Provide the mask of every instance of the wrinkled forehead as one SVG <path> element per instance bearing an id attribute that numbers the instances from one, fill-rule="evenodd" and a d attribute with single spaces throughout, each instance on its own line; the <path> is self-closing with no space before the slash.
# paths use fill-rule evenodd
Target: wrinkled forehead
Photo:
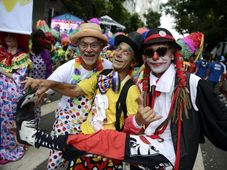
<path id="1" fill-rule="evenodd" d="M 134 54 L 134 51 L 132 47 L 128 44 L 124 42 L 122 42 L 118 44 L 117 48 L 119 48 L 119 47 L 124 50 L 127 50 L 129 52 L 133 52 Z"/>
<path id="2" fill-rule="evenodd" d="M 97 43 L 95 42 L 100 43 L 102 42 L 98 39 L 99 38 L 94 37 L 83 37 L 79 39 L 79 44 L 80 42 L 87 43 Z"/>

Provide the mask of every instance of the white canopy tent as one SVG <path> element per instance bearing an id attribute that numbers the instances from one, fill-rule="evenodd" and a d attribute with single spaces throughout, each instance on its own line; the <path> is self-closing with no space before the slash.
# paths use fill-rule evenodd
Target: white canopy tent
<path id="1" fill-rule="evenodd" d="M 226 40 L 222 42 L 218 42 L 220 43 L 211 51 L 211 53 L 213 56 L 217 55 L 218 56 L 227 54 L 227 40 Z"/>
<path id="2" fill-rule="evenodd" d="M 101 17 L 100 18 L 100 23 L 104 25 L 107 25 L 111 27 L 112 26 L 117 26 L 115 27 L 122 29 L 123 31 L 126 27 L 123 25 L 122 25 L 116 21 L 114 20 L 110 17 L 106 15 Z"/>

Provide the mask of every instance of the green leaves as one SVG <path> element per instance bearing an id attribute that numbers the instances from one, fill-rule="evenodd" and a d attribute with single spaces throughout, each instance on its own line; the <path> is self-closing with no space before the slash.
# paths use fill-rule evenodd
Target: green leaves
<path id="1" fill-rule="evenodd" d="M 163 6 L 162 10 L 164 10 L 167 14 L 171 14 L 175 18 L 176 22 L 176 30 L 181 33 L 188 33 L 198 31 L 205 33 L 205 44 L 207 44 L 206 49 L 207 51 L 211 51 L 214 46 L 219 42 L 224 40 L 226 38 L 227 28 L 227 0 L 169 0 L 169 2 Z"/>

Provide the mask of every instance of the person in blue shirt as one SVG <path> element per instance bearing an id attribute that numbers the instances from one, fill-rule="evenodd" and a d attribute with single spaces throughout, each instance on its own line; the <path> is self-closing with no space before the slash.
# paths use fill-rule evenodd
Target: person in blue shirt
<path id="1" fill-rule="evenodd" d="M 222 64 L 221 65 L 220 61 L 215 61 L 211 63 L 208 68 L 207 76 L 207 80 L 212 83 L 212 86 L 215 87 L 221 79 L 221 77 L 224 72 L 224 68 Z"/>
<path id="2" fill-rule="evenodd" d="M 202 59 L 197 61 L 196 64 L 196 69 L 195 74 L 203 79 L 205 78 L 206 74 L 206 72 L 209 66 L 209 62 L 204 58 Z"/>

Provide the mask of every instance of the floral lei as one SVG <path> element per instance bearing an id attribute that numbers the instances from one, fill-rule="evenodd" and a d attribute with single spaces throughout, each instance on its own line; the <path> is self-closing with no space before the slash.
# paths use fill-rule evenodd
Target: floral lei
<path id="1" fill-rule="evenodd" d="M 82 58 L 80 57 L 76 57 L 75 60 L 74 69 L 74 73 L 72 77 L 72 82 L 70 83 L 75 84 L 76 84 L 80 82 L 81 80 L 81 76 L 80 67 L 82 62 Z M 103 64 L 102 66 L 103 60 L 102 61 L 101 57 L 99 57 L 96 62 L 96 65 L 92 71 L 87 77 L 90 77 L 95 73 L 99 71 L 103 70 Z M 74 98 L 73 101 L 75 104 L 79 104 L 78 98 Z"/>

